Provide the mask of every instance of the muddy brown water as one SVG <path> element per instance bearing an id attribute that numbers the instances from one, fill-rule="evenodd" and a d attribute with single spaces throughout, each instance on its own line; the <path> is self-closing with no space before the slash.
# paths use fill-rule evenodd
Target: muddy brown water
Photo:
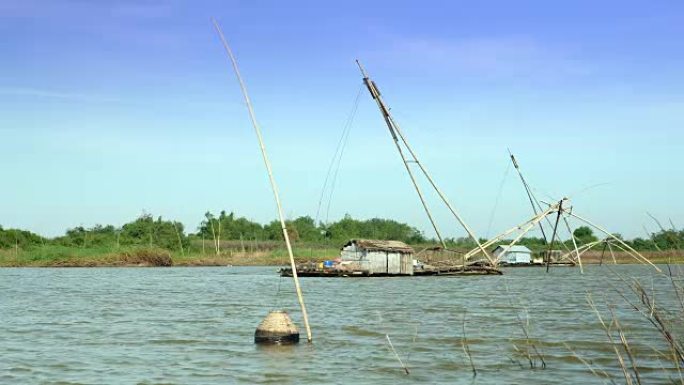
<path id="1" fill-rule="evenodd" d="M 586 266 L 584 276 L 575 268 L 553 268 L 548 275 L 538 268 L 507 268 L 504 276 L 384 278 L 306 278 L 301 280 L 313 328 L 314 344 L 264 348 L 253 344 L 253 330 L 270 309 L 285 308 L 302 328 L 291 279 L 278 277 L 275 267 L 121 268 L 0 268 L 0 383 L 15 384 L 220 384 L 245 383 L 300 384 L 400 384 L 409 383 L 544 384 L 603 383 L 565 347 L 565 343 L 598 369 L 605 370 L 619 383 L 625 383 L 608 340 L 586 300 L 588 292 L 605 311 L 605 304 L 613 304 L 634 350 L 644 383 L 670 383 L 678 376 L 653 351 L 664 347 L 662 339 L 639 313 L 628 309 L 616 291 L 628 292 L 613 272 L 639 279 L 655 293 L 659 305 L 676 311 L 671 282 L 644 265 Z M 531 370 L 519 319 L 529 323 L 530 340 L 545 358 L 545 370 L 532 351 L 536 367 Z M 467 340 L 478 375 L 474 378 L 462 346 L 464 313 Z M 412 374 L 406 376 L 386 343 L 386 333 Z"/>

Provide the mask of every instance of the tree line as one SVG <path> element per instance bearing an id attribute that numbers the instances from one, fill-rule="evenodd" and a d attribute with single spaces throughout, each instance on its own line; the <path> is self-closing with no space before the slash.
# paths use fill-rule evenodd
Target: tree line
<path id="1" fill-rule="evenodd" d="M 279 241 L 283 239 L 281 223 L 277 220 L 262 224 L 231 212 L 222 211 L 216 214 L 207 211 L 195 232 L 187 232 L 181 222 L 157 217 L 145 212 L 137 218 L 119 227 L 111 225 L 78 226 L 67 230 L 64 235 L 48 238 L 25 230 L 0 228 L 0 248 L 20 248 L 25 249 L 38 246 L 53 245 L 88 248 L 98 247 L 145 246 L 182 251 L 200 241 L 218 252 L 225 241 L 248 241 L 252 242 Z M 302 216 L 287 222 L 288 235 L 295 244 L 322 245 L 337 247 L 348 240 L 357 238 L 397 240 L 412 244 L 436 244 L 437 240 L 427 237 L 415 227 L 390 219 L 375 218 L 362 220 L 346 215 L 342 219 L 328 224 L 318 223 L 309 216 Z M 639 237 L 624 241 L 640 251 L 677 250 L 684 244 L 684 230 L 662 229 L 647 239 Z M 579 245 L 598 240 L 591 229 L 585 226 L 574 229 L 574 235 Z M 456 249 L 471 249 L 477 245 L 467 237 L 444 239 L 448 247 Z M 524 237 L 518 243 L 536 251 L 549 247 L 543 238 Z M 566 245 L 572 248 L 572 240 L 565 240 Z"/>
<path id="2" fill-rule="evenodd" d="M 91 227 L 79 226 L 67 229 L 64 235 L 49 238 L 24 230 L 0 228 L 0 248 L 20 247 L 24 249 L 37 246 L 54 245 L 85 248 L 90 247 L 148 246 L 181 251 L 188 248 L 192 243 L 201 240 L 218 249 L 223 241 L 282 241 L 283 235 L 280 222 L 276 220 L 263 224 L 235 214 L 222 211 L 217 214 L 206 212 L 195 233 L 187 232 L 182 223 L 178 221 L 155 217 L 148 213 L 144 213 L 134 220 L 119 227 L 111 225 L 95 225 Z M 340 243 L 352 238 L 395 239 L 410 243 L 424 243 L 428 241 L 419 230 L 407 224 L 393 220 L 376 218 L 365 220 L 354 219 L 347 215 L 340 220 L 326 225 L 316 224 L 313 218 L 306 215 L 286 222 L 288 234 L 293 242 L 322 245 L 326 244 L 336 246 Z"/>

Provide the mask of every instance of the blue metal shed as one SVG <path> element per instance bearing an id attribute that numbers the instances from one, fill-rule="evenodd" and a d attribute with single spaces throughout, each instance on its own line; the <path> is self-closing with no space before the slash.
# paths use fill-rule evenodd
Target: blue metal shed
<path id="1" fill-rule="evenodd" d="M 524 246 L 515 245 L 511 247 L 501 245 L 494 249 L 493 254 L 495 257 L 499 259 L 499 262 L 509 264 L 527 264 L 531 263 L 531 255 L 532 253 L 530 249 Z"/>

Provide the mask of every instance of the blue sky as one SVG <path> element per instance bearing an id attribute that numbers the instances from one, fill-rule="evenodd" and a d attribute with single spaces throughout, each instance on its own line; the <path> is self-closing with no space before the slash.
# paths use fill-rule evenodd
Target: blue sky
<path id="1" fill-rule="evenodd" d="M 277 215 L 254 135 L 236 81 L 209 19 L 216 16 L 237 56 L 260 120 L 288 217 L 315 214 L 327 167 L 362 81 L 353 60 L 359 57 L 375 80 L 416 151 L 468 223 L 482 236 L 507 228 L 531 215 L 524 191 L 509 166 L 506 149 L 511 147 L 540 198 L 549 200 L 570 195 L 576 211 L 626 236 L 643 236 L 642 225 L 655 229 L 646 212 L 684 227 L 684 208 L 677 198 L 684 187 L 684 2 L 578 1 L 561 3 L 544 1 L 377 1 L 311 2 L 300 1 L 163 1 L 5 0 L 0 3 L 0 155 L 4 187 L 0 191 L 0 224 L 55 236 L 70 227 L 100 223 L 122 224 L 145 211 L 182 221 L 193 231 L 206 210 L 226 209 L 265 223 Z M 338 177 L 329 217 L 388 217 L 411 223 L 433 235 L 373 101 L 363 89 Z M 439 205 L 435 196 L 428 197 L 445 234 L 458 237 L 464 233 Z M 490 220 L 501 184 L 501 195 L 491 227 Z"/>

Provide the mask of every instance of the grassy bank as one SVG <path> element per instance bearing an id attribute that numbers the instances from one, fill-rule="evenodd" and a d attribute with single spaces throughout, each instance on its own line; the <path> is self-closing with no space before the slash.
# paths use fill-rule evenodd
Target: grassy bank
<path id="1" fill-rule="evenodd" d="M 633 257 L 624 252 L 614 252 L 615 262 L 609 252 L 602 253 L 601 251 L 589 251 L 582 255 L 582 262 L 585 264 L 611 264 L 615 263 L 622 264 L 637 263 Z M 684 263 L 684 250 L 669 250 L 665 251 L 650 251 L 640 252 L 642 255 L 654 264 L 680 264 Z"/>
<path id="2" fill-rule="evenodd" d="M 88 248 L 48 245 L 25 250 L 18 248 L 0 249 L 0 266 L 7 267 L 85 267 L 108 266 L 227 266 L 288 265 L 287 251 L 282 247 L 271 246 L 260 248 L 256 247 L 250 248 L 245 247 L 222 249 L 218 255 L 214 249 L 197 247 L 181 252 L 149 247 L 95 248 Z M 339 248 L 326 245 L 295 245 L 294 250 L 296 262 L 322 261 L 339 257 Z M 615 259 L 608 253 L 603 254 L 599 251 L 589 251 L 582 256 L 582 263 L 589 264 L 637 263 L 634 258 L 623 252 L 614 252 Z M 643 255 L 654 263 L 684 263 L 684 251 L 663 251 L 659 252 L 642 252 Z M 461 259 L 454 253 L 422 253 L 417 257 L 427 263 L 451 261 L 458 263 Z"/>
<path id="3" fill-rule="evenodd" d="M 0 250 L 0 266 L 9 267 L 85 267 L 108 266 L 169 266 L 173 265 L 172 257 L 167 250 L 152 248 L 122 248 L 118 250 L 114 250 L 107 248 L 79 248 L 60 246 L 43 246 L 28 250 L 16 249 L 8 249 Z"/>
<path id="4" fill-rule="evenodd" d="M 218 254 L 213 250 L 170 251 L 166 249 L 143 247 L 101 248 L 87 248 L 47 245 L 26 250 L 18 248 L 0 249 L 0 267 L 75 267 L 122 266 L 224 266 L 228 265 L 243 266 L 270 265 L 285 265 L 289 263 L 286 249 L 282 248 L 244 250 L 223 250 Z M 300 248 L 294 247 L 296 262 L 319 261 L 335 258 L 340 251 L 336 248 Z"/>

